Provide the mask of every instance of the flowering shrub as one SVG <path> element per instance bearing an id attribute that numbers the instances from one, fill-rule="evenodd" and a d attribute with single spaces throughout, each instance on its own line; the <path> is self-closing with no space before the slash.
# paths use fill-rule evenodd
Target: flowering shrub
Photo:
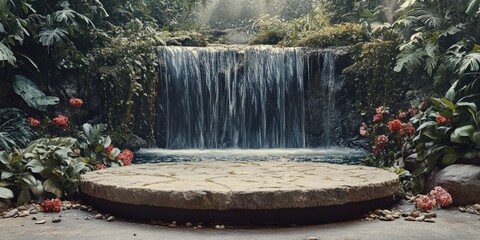
<path id="1" fill-rule="evenodd" d="M 30 117 L 26 120 L 32 125 L 30 126 L 36 127 L 40 126 L 41 122 L 38 120 L 34 118 Z"/>
<path id="2" fill-rule="evenodd" d="M 431 191 L 429 195 L 419 195 L 415 200 L 416 208 L 420 210 L 425 212 L 431 210 L 435 207 L 445 207 L 449 206 L 452 202 L 452 198 L 451 196 L 446 190 L 439 186 L 437 186 Z"/>
<path id="3" fill-rule="evenodd" d="M 444 207 L 449 206 L 453 201 L 451 196 L 446 190 L 439 186 L 436 186 L 430 193 L 430 195 L 435 201 L 439 206 Z"/>
<path id="4" fill-rule="evenodd" d="M 121 153 L 116 156 L 116 159 L 122 161 L 122 162 L 124 166 L 128 166 L 131 165 L 131 161 L 132 161 L 134 156 L 132 151 L 126 149 L 121 152 Z"/>
<path id="5" fill-rule="evenodd" d="M 62 202 L 61 200 L 57 198 L 58 199 L 44 200 L 41 204 L 41 210 L 44 212 L 60 212 L 62 208 Z"/>
<path id="6" fill-rule="evenodd" d="M 80 108 L 83 104 L 83 100 L 78 98 L 72 97 L 69 101 L 70 105 L 76 108 Z"/>
<path id="7" fill-rule="evenodd" d="M 415 128 L 411 122 L 405 122 L 407 117 L 413 117 L 417 112 L 416 108 L 412 107 L 406 112 L 400 110 L 398 115 L 391 114 L 388 107 L 381 106 L 375 109 L 375 114 L 373 118 L 373 123 L 369 127 L 366 123 L 362 123 L 359 130 L 361 135 L 370 139 L 370 151 L 365 160 L 367 165 L 379 167 L 391 167 L 400 154 L 400 151 L 405 142 L 412 140 L 415 133 Z"/>
<path id="8" fill-rule="evenodd" d="M 66 130 L 68 127 L 68 118 L 62 115 L 58 115 L 57 117 L 52 120 L 54 124 L 63 128 L 63 130 Z"/>
<path id="9" fill-rule="evenodd" d="M 426 212 L 434 208 L 435 204 L 436 206 L 435 200 L 426 195 L 420 195 L 415 199 L 416 208 L 422 211 Z"/>

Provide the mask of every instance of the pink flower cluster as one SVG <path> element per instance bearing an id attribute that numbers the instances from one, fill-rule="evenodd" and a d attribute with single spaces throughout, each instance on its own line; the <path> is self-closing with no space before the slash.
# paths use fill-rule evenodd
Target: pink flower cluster
<path id="1" fill-rule="evenodd" d="M 446 207 L 450 205 L 453 201 L 451 196 L 446 190 L 439 186 L 437 186 L 431 191 L 429 195 L 420 195 L 416 198 L 415 202 L 418 209 L 425 212 L 430 210 L 437 206 L 444 207 Z"/>
<path id="2" fill-rule="evenodd" d="M 437 123 L 441 124 L 448 123 L 449 121 L 448 119 L 444 117 L 439 114 L 436 119 Z"/>
<path id="3" fill-rule="evenodd" d="M 388 137 L 384 135 L 380 135 L 374 140 L 375 142 L 375 149 L 374 147 L 373 151 L 375 154 L 379 154 L 385 147 L 385 146 L 388 142 Z"/>
<path id="4" fill-rule="evenodd" d="M 40 120 L 30 117 L 27 119 L 27 123 L 28 122 L 32 125 L 30 126 L 36 127 L 40 126 L 41 123 Z"/>
<path id="5" fill-rule="evenodd" d="M 121 152 L 121 153 L 117 155 L 116 159 L 122 161 L 124 166 L 128 166 L 131 165 L 131 161 L 132 161 L 134 156 L 132 151 L 128 150 L 130 149 L 126 149 Z"/>
<path id="6" fill-rule="evenodd" d="M 445 207 L 450 205 L 453 201 L 451 196 L 446 190 L 439 186 L 437 186 L 430 192 L 430 196 L 434 199 L 436 203 L 442 207 Z"/>
<path id="7" fill-rule="evenodd" d="M 56 125 L 62 127 L 65 131 L 68 127 L 68 117 L 62 115 L 58 115 L 57 117 L 53 119 L 53 123 Z"/>
<path id="8" fill-rule="evenodd" d="M 69 101 L 70 105 L 76 108 L 80 108 L 83 104 L 83 100 L 79 98 L 72 97 Z"/>
<path id="9" fill-rule="evenodd" d="M 41 203 L 41 210 L 44 212 L 60 212 L 62 208 L 62 201 L 59 199 L 54 199 L 48 200 L 49 199 L 45 200 Z"/>

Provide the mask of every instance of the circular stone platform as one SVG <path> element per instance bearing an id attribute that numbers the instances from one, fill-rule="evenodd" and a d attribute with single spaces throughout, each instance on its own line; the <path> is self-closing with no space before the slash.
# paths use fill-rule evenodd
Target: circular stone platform
<path id="1" fill-rule="evenodd" d="M 204 162 L 145 164 L 89 172 L 81 177 L 80 190 L 87 200 L 98 207 L 132 217 L 151 219 L 186 221 L 216 221 L 256 223 L 260 222 L 277 223 L 300 223 L 321 222 L 343 218 L 376 208 L 386 207 L 392 203 L 392 196 L 399 191 L 399 181 L 397 175 L 384 170 L 363 166 L 341 165 L 318 163 L 274 162 L 246 162 L 204 161 Z M 297 213 L 301 219 L 294 217 Z"/>

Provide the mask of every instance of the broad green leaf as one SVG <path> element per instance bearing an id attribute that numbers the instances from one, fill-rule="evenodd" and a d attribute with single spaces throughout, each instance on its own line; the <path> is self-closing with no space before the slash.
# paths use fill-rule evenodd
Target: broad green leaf
<path id="1" fill-rule="evenodd" d="M 0 198 L 6 199 L 10 199 L 14 197 L 14 193 L 9 189 L 8 188 L 0 187 Z"/>
<path id="2" fill-rule="evenodd" d="M 427 122 L 426 122 L 421 125 L 420 126 L 417 130 L 418 131 L 423 130 L 424 128 L 437 125 L 437 123 L 433 121 L 429 121 Z"/>
<path id="3" fill-rule="evenodd" d="M 33 186 L 31 186 L 31 190 L 34 195 L 37 196 L 41 196 L 43 193 L 43 186 L 41 181 L 37 180 L 35 185 Z"/>
<path id="4" fill-rule="evenodd" d="M 17 204 L 18 206 L 23 205 L 30 202 L 31 200 L 31 195 L 28 189 L 22 189 L 19 194 L 17 201 Z"/>
<path id="5" fill-rule="evenodd" d="M 37 159 L 35 159 L 28 162 L 27 167 L 29 169 L 34 173 L 41 173 L 39 172 L 43 171 L 44 167 L 43 163 L 39 160 Z"/>
<path id="6" fill-rule="evenodd" d="M 449 100 L 452 101 L 454 101 L 456 94 L 455 90 L 458 84 L 458 80 L 456 81 L 455 81 L 447 92 L 445 97 Z"/>
<path id="7" fill-rule="evenodd" d="M 1 151 L 0 154 L 0 163 L 4 164 L 5 165 L 9 165 L 10 163 L 10 158 L 9 154 L 5 151 Z"/>
<path id="8" fill-rule="evenodd" d="M 446 154 L 444 155 L 441 161 L 443 165 L 450 165 L 456 162 L 462 155 L 462 154 L 455 152 L 456 153 L 452 153 Z"/>
<path id="9" fill-rule="evenodd" d="M 43 187 L 44 191 L 49 192 L 54 194 L 59 198 L 63 197 L 63 190 L 62 186 L 58 177 L 52 177 L 48 179 L 43 183 Z"/>
<path id="10" fill-rule="evenodd" d="M 1 174 L 1 179 L 7 179 L 15 175 L 11 172 L 7 171 L 2 171 Z"/>
<path id="11" fill-rule="evenodd" d="M 12 53 L 11 49 L 2 42 L 0 40 L 0 62 L 5 61 L 6 61 L 11 65 L 15 65 L 16 59 L 13 52 Z"/>
<path id="12" fill-rule="evenodd" d="M 48 105 L 55 105 L 59 103 L 59 99 L 57 97 L 49 96 L 45 96 L 44 92 L 32 81 L 21 75 L 15 75 L 13 83 L 14 92 L 19 95 L 24 99 L 28 106 L 40 111 L 46 111 Z"/>
<path id="13" fill-rule="evenodd" d="M 478 148 L 479 146 L 480 148 L 480 132 L 476 131 L 478 132 L 473 133 L 471 138 L 472 142 L 474 142 Z"/>

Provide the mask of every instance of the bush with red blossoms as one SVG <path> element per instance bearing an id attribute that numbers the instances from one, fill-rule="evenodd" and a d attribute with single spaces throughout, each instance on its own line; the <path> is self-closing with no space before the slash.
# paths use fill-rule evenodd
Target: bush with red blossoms
<path id="1" fill-rule="evenodd" d="M 415 133 L 415 126 L 407 120 L 415 115 L 411 114 L 417 114 L 417 108 L 411 107 L 407 112 L 400 110 L 397 115 L 390 113 L 390 108 L 383 106 L 381 106 L 375 109 L 375 113 L 372 125 L 367 125 L 366 123 L 362 123 L 359 130 L 361 136 L 368 138 L 370 141 L 370 151 L 365 160 L 367 165 L 379 167 L 391 167 L 400 156 L 402 147 L 407 141 L 411 141 Z"/>
<path id="2" fill-rule="evenodd" d="M 442 124 L 449 123 L 449 120 L 446 118 L 439 114 L 436 119 L 437 123 Z"/>
<path id="3" fill-rule="evenodd" d="M 69 101 L 70 105 L 76 108 L 80 108 L 83 104 L 83 100 L 78 98 L 72 97 Z"/>
<path id="4" fill-rule="evenodd" d="M 434 199 L 437 204 L 442 207 L 446 207 L 452 204 L 453 200 L 451 196 L 446 190 L 439 186 L 436 186 L 431 192 L 430 190 L 430 195 L 432 199 Z"/>
<path id="5" fill-rule="evenodd" d="M 44 212 L 60 212 L 62 208 L 62 201 L 59 199 L 52 199 L 50 200 L 44 200 L 41 204 L 41 210 Z"/>
<path id="6" fill-rule="evenodd" d="M 61 127 L 65 130 L 68 128 L 68 117 L 62 115 L 58 115 L 57 117 L 52 120 L 54 124 Z"/>
<path id="7" fill-rule="evenodd" d="M 130 149 L 126 149 L 121 152 L 121 153 L 117 155 L 116 159 L 122 161 L 123 165 L 123 166 L 127 166 L 131 165 L 131 161 L 132 161 L 134 156 L 132 151 L 128 150 Z"/>
<path id="8" fill-rule="evenodd" d="M 41 123 L 40 120 L 30 117 L 26 120 L 32 125 L 30 126 L 36 127 L 40 126 Z"/>
<path id="9" fill-rule="evenodd" d="M 398 119 L 395 119 L 391 120 L 388 124 L 389 129 L 391 133 L 395 133 L 400 131 L 402 128 L 402 122 Z"/>
<path id="10" fill-rule="evenodd" d="M 419 195 L 415 200 L 416 208 L 420 210 L 425 212 L 434 209 L 432 208 L 442 207 L 446 207 L 450 205 L 453 201 L 451 196 L 446 190 L 439 186 L 437 186 L 432 190 L 430 191 L 429 195 Z"/>
<path id="11" fill-rule="evenodd" d="M 416 208 L 424 212 L 426 212 L 432 210 L 435 206 L 436 205 L 435 200 L 431 199 L 429 196 L 425 195 L 419 195 L 415 200 Z"/>

